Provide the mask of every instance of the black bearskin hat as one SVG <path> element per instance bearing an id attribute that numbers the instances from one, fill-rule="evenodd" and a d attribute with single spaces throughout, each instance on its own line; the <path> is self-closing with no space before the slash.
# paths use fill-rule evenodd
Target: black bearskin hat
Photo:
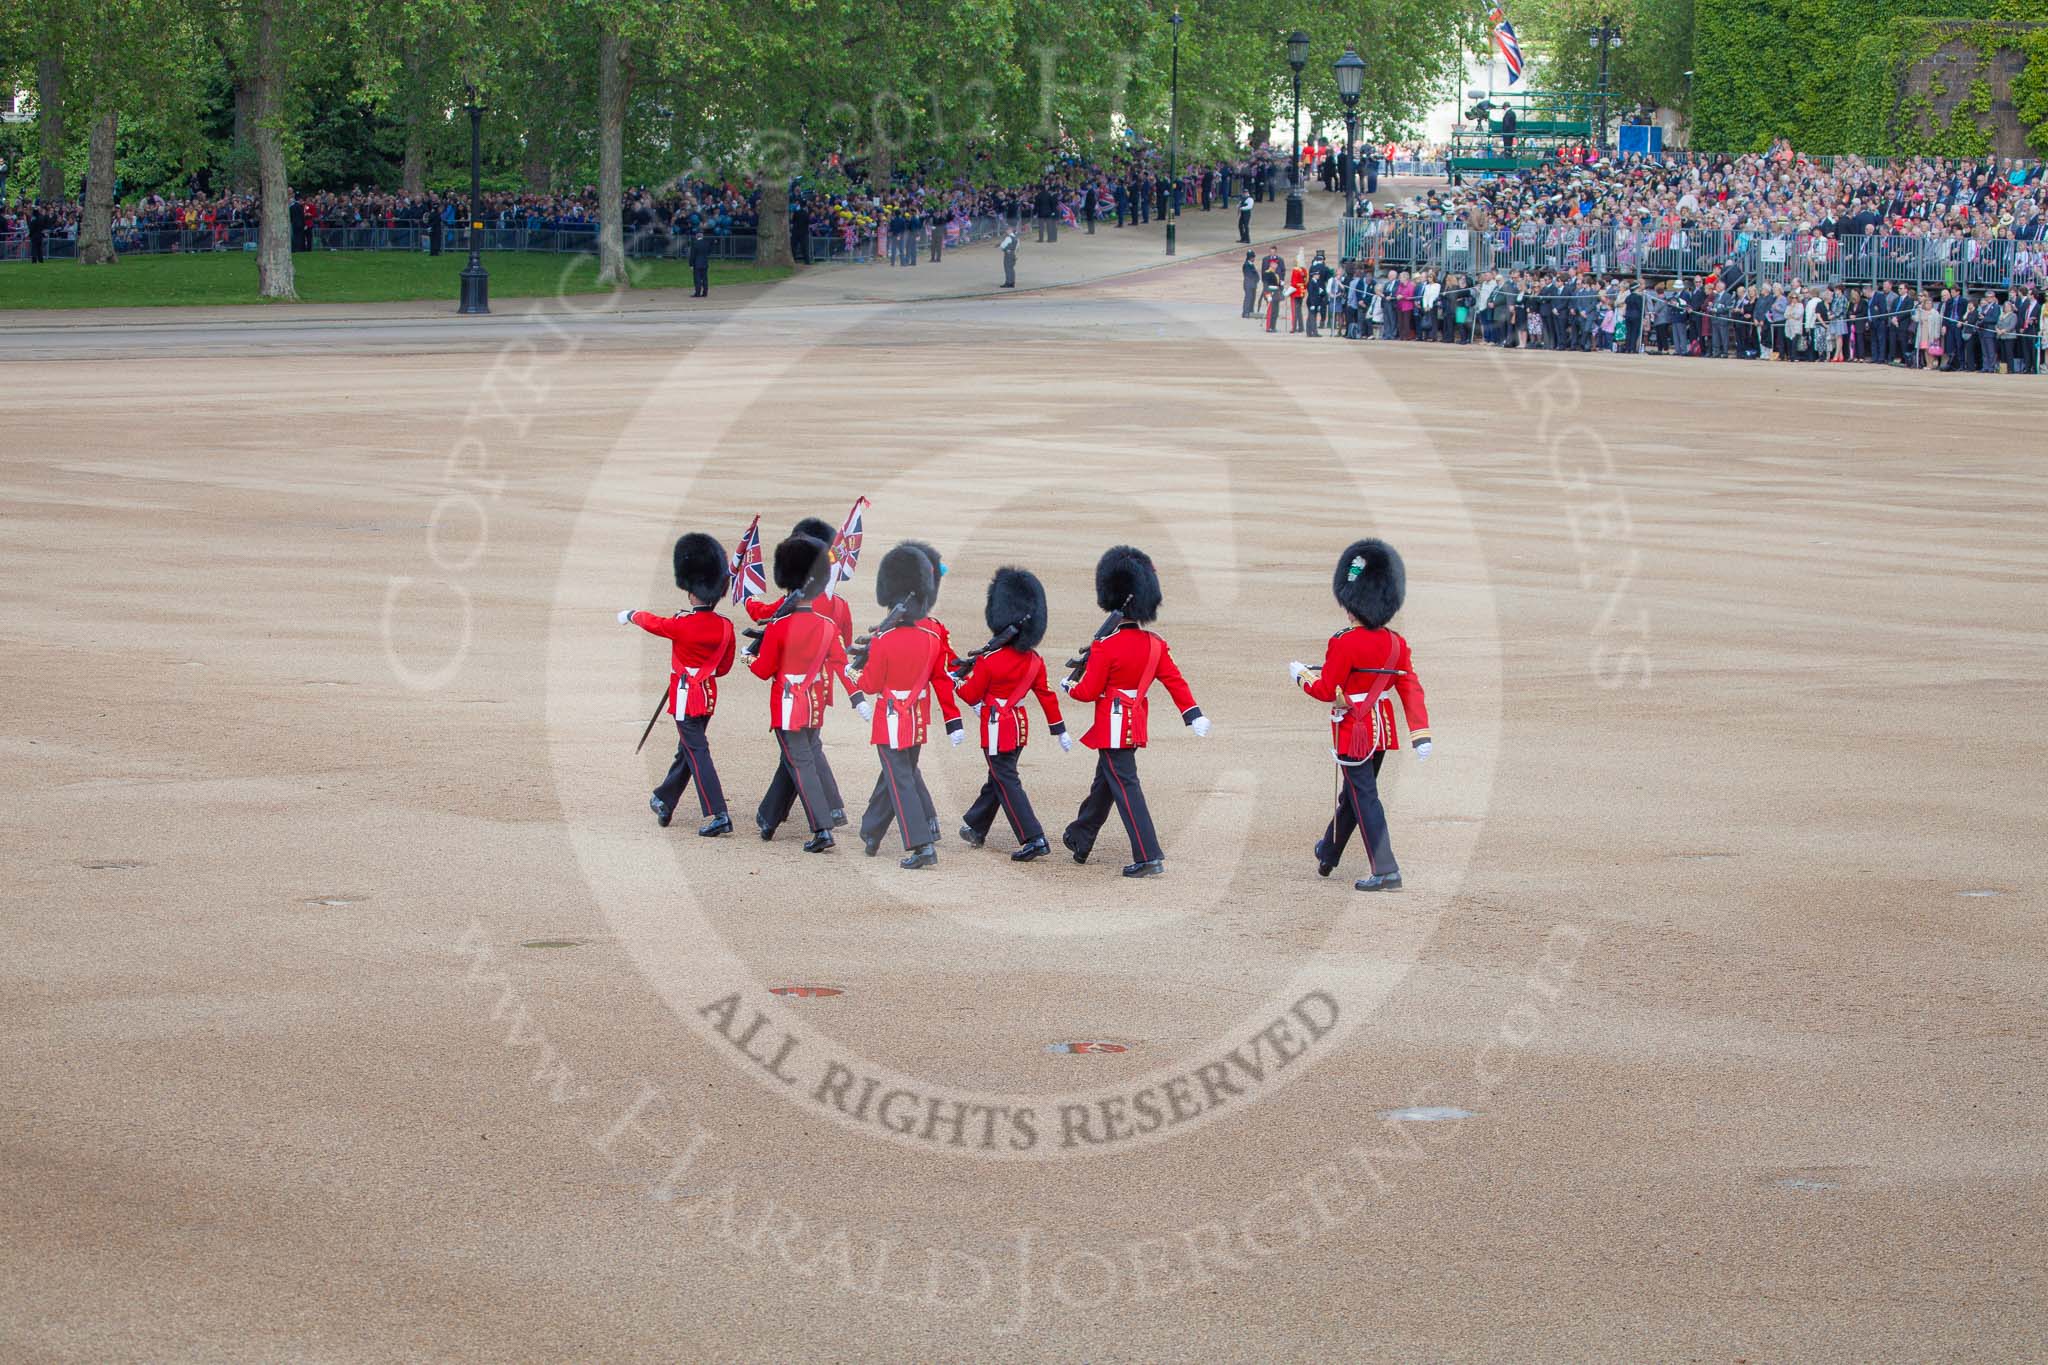
<path id="1" fill-rule="evenodd" d="M 806 517 L 799 520 L 792 529 L 791 536 L 804 536 L 817 540 L 830 547 L 836 535 L 834 528 L 828 523 L 818 517 Z"/>
<path id="2" fill-rule="evenodd" d="M 881 560 L 875 575 L 876 597 L 880 605 L 893 609 L 897 603 L 908 597 L 914 597 L 917 603 L 912 607 L 913 620 L 928 610 L 935 592 L 936 575 L 929 559 L 915 544 L 906 542 L 891 549 Z"/>
<path id="3" fill-rule="evenodd" d="M 1405 569 L 1401 557 L 1391 546 L 1375 537 L 1355 541 L 1342 552 L 1333 575 L 1333 591 L 1336 601 L 1369 629 L 1383 629 L 1401 609 L 1405 596 Z"/>
<path id="4" fill-rule="evenodd" d="M 931 595 L 926 599 L 928 604 L 935 603 L 937 593 L 942 583 L 946 567 L 939 552 L 927 542 L 916 540 L 905 540 L 902 544 L 919 552 L 925 556 L 930 564 L 933 577 L 933 589 Z"/>
<path id="5" fill-rule="evenodd" d="M 1035 574 L 1019 568 L 1004 567 L 997 570 L 988 587 L 984 619 L 992 636 L 1016 624 L 1020 630 L 1010 646 L 1023 651 L 1034 650 L 1043 639 L 1048 625 L 1047 599 L 1042 584 Z"/>
<path id="6" fill-rule="evenodd" d="M 1098 562 L 1096 580 L 1098 606 L 1105 611 L 1123 610 L 1128 619 L 1143 623 L 1154 621 L 1163 602 L 1163 595 L 1153 563 L 1143 551 L 1129 546 L 1116 546 L 1106 551 Z"/>
<path id="7" fill-rule="evenodd" d="M 776 586 L 785 592 L 802 592 L 812 596 L 823 590 L 829 574 L 830 563 L 826 545 L 814 539 L 803 536 L 793 536 L 777 544 L 774 556 L 773 577 Z"/>
<path id="8" fill-rule="evenodd" d="M 723 595 L 730 581 L 730 566 L 726 553 L 717 540 L 707 534 L 692 532 L 679 537 L 674 547 L 673 562 L 677 587 L 695 598 L 705 601 L 716 601 Z"/>

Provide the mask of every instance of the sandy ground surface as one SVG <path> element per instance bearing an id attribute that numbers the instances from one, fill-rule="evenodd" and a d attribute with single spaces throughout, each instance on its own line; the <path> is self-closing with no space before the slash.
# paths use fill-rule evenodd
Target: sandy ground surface
<path id="1" fill-rule="evenodd" d="M 170 326 L 84 345 L 0 336 L 7 775 L 0 806 L 10 892 L 0 922 L 0 1353 L 11 1359 L 1828 1359 L 2025 1358 L 2041 1353 L 2048 1185 L 2041 823 L 2043 507 L 2037 382 L 1833 369 L 1479 353 L 1262 336 L 1238 321 L 1231 254 L 1140 273 L 1135 252 L 1046 293 L 946 301 L 780 298 L 637 321 L 530 315 L 485 346 L 400 319 Z M 981 771 L 971 750 L 924 755 L 948 838 L 931 873 L 838 852 L 656 829 L 643 803 L 666 752 L 631 753 L 666 655 L 612 612 L 675 603 L 665 564 L 673 534 L 838 515 L 871 497 L 870 548 L 925 535 L 952 561 L 940 614 L 974 645 L 987 573 L 1018 561 L 1049 584 L 1054 663 L 1096 624 L 1090 568 L 1108 543 L 1150 548 L 1166 581 L 1162 628 L 1216 726 L 1205 742 L 1167 722 L 1143 761 L 1170 875 L 1126 884 L 1114 829 L 1087 867 L 966 849 L 949 834 Z M 1408 556 L 1407 632 L 1431 698 L 1437 755 L 1390 762 L 1385 781 L 1408 892 L 1378 899 L 1316 877 L 1309 851 L 1332 789 L 1321 712 L 1285 681 L 1334 626 L 1327 571 L 1346 540 L 1379 532 Z M 761 686 L 731 681 L 713 735 L 741 825 L 771 771 Z M 1039 739 L 1024 762 L 1032 797 L 1055 830 L 1086 787 L 1088 763 Z M 835 712 L 827 743 L 851 802 L 874 780 L 862 727 Z"/>

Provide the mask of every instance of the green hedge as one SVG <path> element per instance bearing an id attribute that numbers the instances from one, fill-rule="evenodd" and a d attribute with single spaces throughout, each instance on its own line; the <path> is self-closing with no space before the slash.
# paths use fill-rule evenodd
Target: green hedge
<path id="1" fill-rule="evenodd" d="M 1989 60 L 1998 49 L 2019 48 L 2028 54 L 2028 66 L 2013 84 L 2013 98 L 2032 145 L 2048 154 L 2048 27 L 2028 28 L 2008 21 L 2048 19 L 2040 0 L 1909 0 L 1911 15 L 1900 17 L 1892 0 L 1698 0 L 1696 11 L 1694 146 L 1740 151 L 1763 150 L 1776 137 L 1789 137 L 1802 152 L 1823 153 L 1976 155 L 1990 150 L 1990 132 L 1979 120 L 1990 109 Z M 1944 87 L 1967 79 L 1967 93 L 1949 121 L 1935 126 L 1927 97 L 1902 97 L 1905 72 L 1956 38 L 1969 41 L 1977 54 L 1974 66 L 1937 77 Z"/>

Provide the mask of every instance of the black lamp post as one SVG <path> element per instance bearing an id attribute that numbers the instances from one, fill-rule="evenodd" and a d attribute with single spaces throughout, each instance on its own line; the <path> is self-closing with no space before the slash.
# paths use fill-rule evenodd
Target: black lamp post
<path id="1" fill-rule="evenodd" d="M 471 125 L 471 188 L 469 222 L 469 251 L 467 264 L 461 273 L 459 314 L 485 314 L 489 313 L 488 290 L 488 273 L 482 263 L 480 253 L 480 234 L 483 228 L 481 191 L 480 131 L 482 111 L 474 84 L 465 86 L 468 96 L 467 109 Z"/>
<path id="2" fill-rule="evenodd" d="M 1179 187 L 1177 176 L 1177 140 L 1178 40 L 1183 19 L 1176 6 L 1170 17 L 1173 34 L 1169 144 L 1169 214 L 1165 230 L 1165 254 L 1172 256 L 1176 250 L 1176 228 L 1175 217 L 1178 211 Z"/>
<path id="3" fill-rule="evenodd" d="M 1332 65 L 1340 97 L 1345 107 L 1345 120 L 1347 137 L 1345 174 L 1346 218 L 1356 216 L 1356 147 L 1357 125 L 1356 106 L 1362 92 L 1365 64 L 1355 51 L 1355 46 L 1347 45 L 1343 55 Z"/>
<path id="4" fill-rule="evenodd" d="M 1598 114 L 1597 150 L 1605 154 L 1608 146 L 1608 116 L 1609 62 L 1610 52 L 1621 45 L 1621 30 L 1612 19 L 1604 19 L 1588 41 L 1599 53 L 1598 82 L 1597 90 Z"/>
<path id="5" fill-rule="evenodd" d="M 1289 191 L 1286 205 L 1284 227 L 1289 230 L 1302 230 L 1305 226 L 1301 179 L 1300 108 L 1302 72 L 1306 64 L 1310 39 L 1304 31 L 1296 30 L 1287 39 L 1287 60 L 1293 71 L 1294 99 L 1293 128 L 1294 150 L 1289 175 Z"/>

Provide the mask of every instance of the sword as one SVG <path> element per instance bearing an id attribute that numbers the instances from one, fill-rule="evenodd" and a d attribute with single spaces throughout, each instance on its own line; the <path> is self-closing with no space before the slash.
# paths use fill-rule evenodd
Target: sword
<path id="1" fill-rule="evenodd" d="M 669 697 L 669 690 L 665 687 L 664 691 L 659 697 L 655 708 L 635 750 L 636 755 L 643 749 L 654 725 L 665 708 Z"/>

